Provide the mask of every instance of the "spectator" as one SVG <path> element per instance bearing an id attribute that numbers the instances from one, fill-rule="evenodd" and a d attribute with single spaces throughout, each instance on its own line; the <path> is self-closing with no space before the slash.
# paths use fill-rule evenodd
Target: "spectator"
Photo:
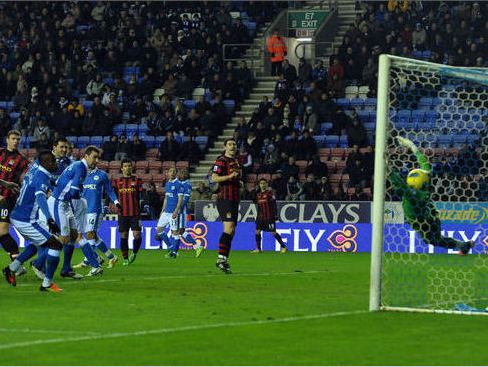
<path id="1" fill-rule="evenodd" d="M 193 191 L 190 200 L 190 211 L 194 213 L 194 206 L 196 201 L 201 200 L 211 200 L 212 196 L 211 188 L 202 181 L 199 181 L 197 186 Z"/>
<path id="2" fill-rule="evenodd" d="M 151 180 L 151 182 L 145 184 L 141 199 L 141 207 L 148 208 L 149 216 L 149 220 L 158 220 L 159 216 L 162 206 L 162 202 L 160 194 L 157 192 L 155 184 Z"/>
<path id="3" fill-rule="evenodd" d="M 308 164 L 305 170 L 305 174 L 314 174 L 314 176 L 319 178 L 328 176 L 328 169 L 327 165 L 320 160 L 320 156 L 316 154 L 312 158 L 312 159 Z"/>
<path id="4" fill-rule="evenodd" d="M 94 98 L 96 96 L 101 96 L 105 86 L 105 84 L 102 79 L 102 75 L 98 73 L 94 78 L 90 80 L 86 87 L 86 91 L 90 98 Z"/>
<path id="5" fill-rule="evenodd" d="M 288 181 L 287 178 L 283 177 L 283 173 L 282 170 L 278 169 L 275 174 L 272 183 L 272 187 L 275 192 L 275 197 L 276 195 L 277 200 L 284 200 L 288 194 L 287 189 L 287 185 Z"/>
<path id="6" fill-rule="evenodd" d="M 292 85 L 293 83 L 297 78 L 297 70 L 294 65 L 290 64 L 288 59 L 283 60 L 283 69 L 282 73 L 283 75 L 283 79 L 286 80 L 286 81 L 288 85 Z"/>
<path id="7" fill-rule="evenodd" d="M 284 177 L 288 178 L 291 176 L 298 177 L 299 171 L 299 167 L 296 165 L 295 160 L 295 156 L 291 155 L 290 155 L 287 162 L 282 165 L 281 169 L 283 172 Z"/>
<path id="8" fill-rule="evenodd" d="M 349 187 L 363 188 L 366 187 L 366 183 L 370 176 L 367 172 L 363 164 L 362 160 L 357 156 L 355 159 L 348 164 L 346 164 L 346 171 L 349 175 Z"/>
<path id="9" fill-rule="evenodd" d="M 304 130 L 314 134 L 318 134 L 319 132 L 318 115 L 313 111 L 313 107 L 310 105 L 306 107 L 304 117 Z"/>
<path id="10" fill-rule="evenodd" d="M 273 144 L 269 144 L 266 148 L 266 152 L 264 156 L 263 163 L 261 170 L 264 173 L 274 173 L 277 167 L 279 161 L 279 157 L 274 145 Z"/>
<path id="11" fill-rule="evenodd" d="M 43 134 L 44 134 L 46 138 L 46 142 L 50 140 L 51 134 L 49 127 L 47 125 L 45 118 L 40 118 L 37 122 L 37 126 L 34 128 L 32 141 L 36 142 L 40 141 L 42 133 Z"/>
<path id="12" fill-rule="evenodd" d="M 126 135 L 121 135 L 116 148 L 115 156 L 115 160 L 117 161 L 121 161 L 130 157 L 131 156 L 132 150 L 131 144 L 127 139 Z"/>
<path id="13" fill-rule="evenodd" d="M 303 200 L 319 200 L 320 198 L 319 193 L 320 195 L 320 188 L 316 181 L 315 180 L 315 176 L 311 173 L 307 175 L 306 180 L 302 187 L 302 194 L 300 195 L 300 199 Z"/>
<path id="14" fill-rule="evenodd" d="M 4 137 L 6 136 L 8 131 L 12 130 L 12 122 L 5 109 L 1 108 L 0 109 L 0 136 Z"/>
<path id="15" fill-rule="evenodd" d="M 187 160 L 192 164 L 196 163 L 201 159 L 202 153 L 197 143 L 195 142 L 193 133 L 188 136 L 188 140 L 183 143 L 181 151 L 180 160 Z"/>
<path id="16" fill-rule="evenodd" d="M 358 145 L 359 147 L 363 147 L 367 145 L 367 134 L 366 130 L 363 125 L 359 122 L 358 118 L 352 118 L 352 124 L 346 128 L 347 133 L 349 146 Z"/>
<path id="17" fill-rule="evenodd" d="M 299 62 L 298 71 L 298 78 L 304 83 L 308 83 L 311 79 L 312 69 L 311 65 L 307 63 L 306 58 L 302 57 Z"/>
<path id="18" fill-rule="evenodd" d="M 251 174 L 253 167 L 253 160 L 252 155 L 248 152 L 246 148 L 246 144 L 242 144 L 239 152 L 238 159 L 241 166 L 243 177 L 244 180 L 250 172 Z"/>
<path id="19" fill-rule="evenodd" d="M 47 135 L 45 133 L 41 133 L 39 137 L 36 141 L 35 146 L 38 152 L 39 152 L 43 150 L 47 150 L 52 147 L 52 145 L 48 139 Z"/>
<path id="20" fill-rule="evenodd" d="M 102 154 L 102 159 L 106 161 L 110 161 L 115 160 L 115 155 L 117 150 L 118 142 L 118 138 L 116 135 L 112 135 L 109 141 L 105 142 L 102 146 L 103 153 Z"/>
<path id="21" fill-rule="evenodd" d="M 160 144 L 159 153 L 159 159 L 163 161 L 176 161 L 181 154 L 180 149 L 180 144 L 174 139 L 174 135 L 172 131 L 166 132 L 166 139 Z"/>
<path id="22" fill-rule="evenodd" d="M 332 200 L 332 193 L 330 184 L 328 179 L 326 176 L 322 176 L 324 177 L 321 177 L 319 186 L 320 188 L 320 200 L 328 201 Z"/>
<path id="23" fill-rule="evenodd" d="M 423 28 L 421 23 L 416 23 L 414 31 L 412 33 L 412 44 L 414 49 L 418 51 L 422 51 L 425 50 L 425 47 L 427 39 L 427 34 L 425 29 Z"/>
<path id="24" fill-rule="evenodd" d="M 138 134 L 134 134 L 131 144 L 131 149 L 132 159 L 135 161 L 145 160 L 147 148 L 145 142 L 140 140 Z"/>
<path id="25" fill-rule="evenodd" d="M 271 76 L 274 76 L 282 74 L 282 64 L 284 59 L 287 54 L 287 49 L 285 41 L 282 37 L 278 35 L 278 31 L 275 29 L 270 37 L 266 40 L 267 49 L 270 54 L 271 60 Z"/>
<path id="26" fill-rule="evenodd" d="M 287 201 L 295 201 L 300 200 L 301 194 L 302 196 L 303 190 L 301 184 L 296 180 L 295 176 L 289 176 L 287 186 L 287 195 L 285 199 Z"/>

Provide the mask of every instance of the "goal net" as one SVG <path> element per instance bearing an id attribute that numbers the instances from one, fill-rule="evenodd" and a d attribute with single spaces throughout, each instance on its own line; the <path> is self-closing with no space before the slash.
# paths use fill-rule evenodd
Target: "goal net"
<path id="1" fill-rule="evenodd" d="M 485 125 L 488 120 L 488 70 L 482 69 L 454 67 L 386 55 L 381 55 L 379 66 L 373 216 L 373 235 L 371 269 L 370 309 L 460 313 L 483 312 L 488 305 L 488 204 L 484 202 L 486 195 L 488 156 Z M 414 154 L 415 149 L 401 145 L 397 136 L 409 139 L 418 147 L 418 153 Z M 470 240 L 473 246 L 467 255 L 459 256 L 460 249 L 466 249 Z"/>

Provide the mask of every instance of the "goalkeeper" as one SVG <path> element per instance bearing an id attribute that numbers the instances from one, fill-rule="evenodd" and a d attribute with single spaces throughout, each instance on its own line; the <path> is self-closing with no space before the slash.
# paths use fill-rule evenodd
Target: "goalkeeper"
<path id="1" fill-rule="evenodd" d="M 441 236 L 441 223 L 436 209 L 431 199 L 430 194 L 431 187 L 430 182 L 431 166 L 426 156 L 422 154 L 411 140 L 397 136 L 398 143 L 415 154 L 420 168 L 414 169 L 410 171 L 405 182 L 398 171 L 394 170 L 390 175 L 390 179 L 395 190 L 402 198 L 402 204 L 405 216 L 409 225 L 421 236 L 425 243 L 440 247 L 459 250 L 459 254 L 463 255 L 467 254 L 474 243 L 473 241 L 462 242 L 448 237 Z"/>

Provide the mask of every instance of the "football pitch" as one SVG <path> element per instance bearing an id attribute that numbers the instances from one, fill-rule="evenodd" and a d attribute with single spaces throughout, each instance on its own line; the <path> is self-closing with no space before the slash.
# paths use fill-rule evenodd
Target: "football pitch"
<path id="1" fill-rule="evenodd" d="M 325 365 L 487 365 L 488 353 L 484 341 L 488 327 L 488 317 L 387 312 L 367 313 L 369 285 L 369 254 L 355 253 L 263 253 L 235 252 L 231 254 L 232 275 L 221 274 L 215 266 L 216 252 L 205 252 L 200 259 L 195 259 L 192 253 L 184 252 L 175 260 L 165 259 L 162 252 L 144 250 L 133 265 L 124 268 L 119 262 L 114 269 L 106 269 L 102 277 L 88 278 L 78 281 L 56 279 L 64 294 L 49 294 L 38 292 L 39 283 L 31 271 L 19 279 L 15 289 L 3 281 L 0 285 L 0 364 L 5 365 Z M 7 258 L 2 252 L 1 266 L 7 265 Z M 81 259 L 80 250 L 75 250 L 75 262 Z"/>

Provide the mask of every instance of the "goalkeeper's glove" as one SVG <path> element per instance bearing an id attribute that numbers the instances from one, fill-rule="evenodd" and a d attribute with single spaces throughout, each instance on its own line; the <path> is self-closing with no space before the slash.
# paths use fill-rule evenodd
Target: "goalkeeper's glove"
<path id="1" fill-rule="evenodd" d="M 404 138 L 399 136 L 397 138 L 398 143 L 402 146 L 409 149 L 414 153 L 415 153 L 419 150 L 418 149 L 414 143 L 410 140 L 408 138 Z"/>
<path id="2" fill-rule="evenodd" d="M 53 218 L 49 218 L 47 222 L 49 229 L 49 230 L 52 234 L 56 235 L 60 233 L 60 230 L 58 226 L 54 220 Z"/>

